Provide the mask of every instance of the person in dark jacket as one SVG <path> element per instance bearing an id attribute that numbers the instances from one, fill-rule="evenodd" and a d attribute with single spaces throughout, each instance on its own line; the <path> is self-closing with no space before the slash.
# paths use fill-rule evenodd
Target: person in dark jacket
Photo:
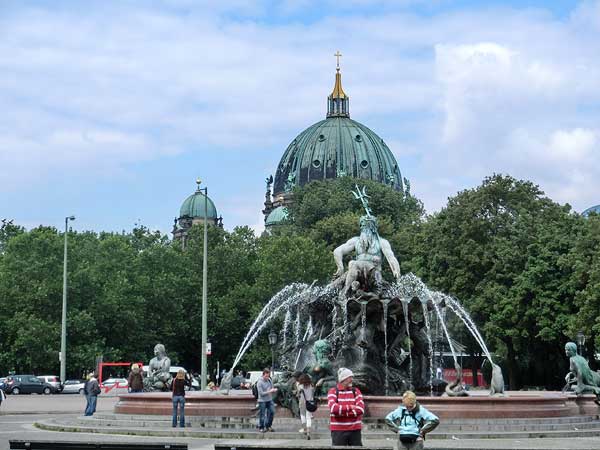
<path id="1" fill-rule="evenodd" d="M 134 393 L 138 393 L 143 391 L 143 379 L 142 372 L 138 364 L 133 364 L 130 372 L 128 378 L 128 385 L 130 389 L 130 392 Z"/>
<path id="2" fill-rule="evenodd" d="M 183 369 L 179 369 L 175 378 L 172 383 L 172 400 L 173 406 L 172 427 L 177 427 L 178 405 L 179 407 L 179 423 L 181 428 L 185 428 L 185 417 L 184 413 L 185 405 L 185 386 L 191 386 L 191 382 L 186 377 L 185 371 Z"/>
<path id="3" fill-rule="evenodd" d="M 84 415 L 87 416 L 92 416 L 96 410 L 97 398 L 101 391 L 98 380 L 96 378 L 96 374 L 93 372 L 84 387 L 84 392 L 87 398 L 87 402 L 86 409 Z"/>

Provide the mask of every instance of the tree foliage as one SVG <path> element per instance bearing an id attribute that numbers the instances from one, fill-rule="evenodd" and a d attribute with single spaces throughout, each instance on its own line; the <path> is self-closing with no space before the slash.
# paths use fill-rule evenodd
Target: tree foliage
<path id="1" fill-rule="evenodd" d="M 389 240 L 404 273 L 411 271 L 422 277 L 429 286 L 457 297 L 470 313 L 514 388 L 532 384 L 558 388 L 567 369 L 562 347 L 581 329 L 586 335 L 588 356 L 600 345 L 600 217 L 593 215 L 587 220 L 547 198 L 533 183 L 495 174 L 476 187 L 456 194 L 441 211 L 426 218 L 421 202 L 408 192 L 398 192 L 377 183 L 349 178 L 309 184 L 295 190 L 288 223 L 260 237 L 246 226 L 227 231 L 211 226 L 208 231 L 208 337 L 214 347 L 209 366 L 229 367 L 253 319 L 272 296 L 290 282 L 326 283 L 335 270 L 331 250 L 359 232 L 358 221 L 364 210 L 351 194 L 355 184 L 367 187 L 372 213 L 378 217 L 380 234 Z M 163 342 L 174 363 L 198 371 L 201 356 L 203 229 L 194 225 L 184 250 L 180 243 L 141 226 L 128 233 L 69 232 L 68 327 L 68 376 L 78 376 L 93 366 L 99 354 L 106 360 L 149 361 L 154 343 Z M 4 305 L 0 329 L 0 375 L 12 370 L 23 372 L 58 372 L 61 318 L 64 234 L 49 226 L 26 230 L 4 219 L 0 228 L 0 299 Z M 241 363 L 251 370 L 270 364 L 270 350 L 263 335 Z M 481 352 L 463 327 L 451 322 L 456 338 L 466 344 L 474 356 Z"/>
<path id="2" fill-rule="evenodd" d="M 506 363 L 509 380 L 512 388 L 525 384 L 556 385 L 564 374 L 564 360 L 562 348 L 567 338 L 569 317 L 575 314 L 573 276 L 573 265 L 567 260 L 575 242 L 573 238 L 582 219 L 570 213 L 568 206 L 561 206 L 548 199 L 538 187 L 529 182 L 517 180 L 509 176 L 495 175 L 485 179 L 480 187 L 462 192 L 450 199 L 447 206 L 429 220 L 423 230 L 419 260 L 420 272 L 428 283 L 459 298 L 483 330 L 487 342 Z"/>

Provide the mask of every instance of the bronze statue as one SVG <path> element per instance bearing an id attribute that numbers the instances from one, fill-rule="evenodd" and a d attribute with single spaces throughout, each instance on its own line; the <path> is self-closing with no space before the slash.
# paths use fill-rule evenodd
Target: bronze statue
<path id="1" fill-rule="evenodd" d="M 332 350 L 329 341 L 321 339 L 314 342 L 312 350 L 317 363 L 313 366 L 308 368 L 307 372 L 311 376 L 312 380 L 315 385 L 316 392 L 321 393 L 326 393 L 328 389 L 336 384 L 335 369 L 330 359 Z"/>
<path id="2" fill-rule="evenodd" d="M 171 364 L 170 358 L 167 357 L 165 348 L 163 344 L 155 344 L 154 351 L 155 357 L 151 359 L 148 368 L 148 375 L 144 380 L 144 389 L 147 391 L 168 391 L 172 380 L 172 376 L 169 371 Z"/>
<path id="3" fill-rule="evenodd" d="M 600 405 L 600 373 L 591 370 L 586 359 L 577 354 L 577 345 L 573 342 L 568 342 L 565 346 L 565 353 L 569 358 L 570 368 L 570 372 L 567 376 L 567 379 L 571 379 L 573 382 L 575 394 L 579 396 L 586 392 L 590 392 L 596 395 L 595 402 Z"/>
<path id="4" fill-rule="evenodd" d="M 345 285 L 342 293 L 346 296 L 351 289 L 358 291 L 355 282 L 360 280 L 363 287 L 362 291 L 376 290 L 380 287 L 382 280 L 382 261 L 385 256 L 393 274 L 397 279 L 400 275 L 400 267 L 388 241 L 378 235 L 378 225 L 376 217 L 369 215 L 361 216 L 360 223 L 361 233 L 335 249 L 333 254 L 337 268 L 336 277 L 344 274 L 343 257 L 355 251 L 356 259 L 349 262 L 345 280 Z"/>

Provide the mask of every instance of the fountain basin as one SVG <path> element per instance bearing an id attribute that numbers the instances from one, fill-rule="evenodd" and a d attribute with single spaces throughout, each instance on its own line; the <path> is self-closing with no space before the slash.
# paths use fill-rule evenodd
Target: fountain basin
<path id="1" fill-rule="evenodd" d="M 588 395 L 578 398 L 574 395 L 548 391 L 530 392 L 515 391 L 504 397 L 490 397 L 483 392 L 479 395 L 473 395 L 469 397 L 419 397 L 418 401 L 442 419 L 533 418 L 567 417 L 581 415 L 600 415 L 600 407 L 594 403 L 594 396 Z M 256 414 L 256 401 L 249 391 L 231 391 L 229 395 L 218 392 L 187 392 L 185 410 L 186 416 L 225 417 L 250 417 Z M 115 413 L 149 415 L 170 415 L 172 411 L 171 393 L 120 394 L 114 409 Z M 366 410 L 365 417 L 382 418 L 400 405 L 402 398 L 393 396 L 365 396 Z M 314 417 L 321 418 L 328 417 L 329 413 L 325 401 L 322 400 Z M 277 417 L 292 417 L 290 411 L 278 407 Z"/>

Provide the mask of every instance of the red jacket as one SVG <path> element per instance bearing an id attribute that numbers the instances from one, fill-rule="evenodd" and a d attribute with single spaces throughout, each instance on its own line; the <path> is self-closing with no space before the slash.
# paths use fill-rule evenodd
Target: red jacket
<path id="1" fill-rule="evenodd" d="M 339 383 L 336 388 L 331 388 L 328 393 L 328 407 L 330 411 L 330 431 L 345 431 L 360 430 L 362 427 L 362 418 L 365 408 L 362 394 L 360 390 L 356 387 L 345 390 Z"/>

